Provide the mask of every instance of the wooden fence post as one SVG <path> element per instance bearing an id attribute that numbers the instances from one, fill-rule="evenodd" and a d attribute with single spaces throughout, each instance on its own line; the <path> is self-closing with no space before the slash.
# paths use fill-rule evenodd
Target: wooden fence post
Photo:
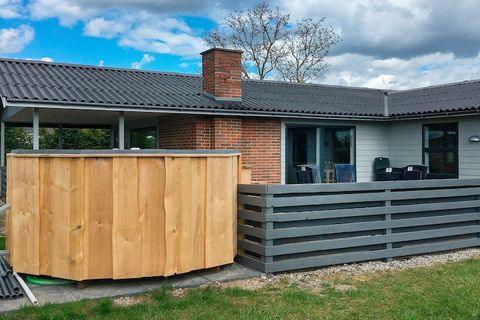
<path id="1" fill-rule="evenodd" d="M 387 235 L 391 235 L 392 233 L 392 229 L 390 228 L 391 220 L 391 215 L 390 213 L 386 213 L 385 215 L 385 219 L 387 227 L 386 230 L 385 234 Z M 391 207 L 391 200 L 386 200 L 385 203 L 385 208 L 388 210 L 389 207 Z M 392 244 L 391 242 L 387 242 L 386 245 L 387 250 L 393 249 L 392 248 Z M 386 189 L 385 191 L 385 195 L 388 196 L 392 195 L 391 194 L 391 190 L 390 189 Z M 391 257 L 389 257 L 386 259 L 388 263 L 394 259 Z"/>

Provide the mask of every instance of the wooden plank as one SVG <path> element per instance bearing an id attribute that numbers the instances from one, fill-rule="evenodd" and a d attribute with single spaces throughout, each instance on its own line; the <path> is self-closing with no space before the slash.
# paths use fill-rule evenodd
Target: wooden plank
<path id="1" fill-rule="evenodd" d="M 245 193 L 248 194 L 257 194 L 262 195 L 267 193 L 267 185 L 261 184 L 239 184 L 238 187 L 238 192 L 241 194 Z"/>
<path id="2" fill-rule="evenodd" d="M 259 236 L 265 232 L 265 239 L 272 239 L 289 238 L 327 234 L 332 234 L 348 232 L 353 232 L 391 228 L 396 228 L 445 224 L 459 222 L 480 220 L 480 212 L 476 212 L 472 213 L 457 214 L 438 216 L 433 218 L 429 217 L 402 219 L 387 221 L 363 222 L 335 224 L 316 226 L 276 229 L 272 231 L 268 231 L 258 228 L 243 226 L 239 226 L 246 234 L 250 234 L 254 236 Z"/>
<path id="3" fill-rule="evenodd" d="M 241 185 L 239 188 L 240 192 L 249 192 L 246 190 L 266 188 L 264 194 L 281 194 L 318 193 L 364 191 L 371 191 L 389 189 L 393 190 L 412 189 L 421 188 L 419 189 L 432 188 L 463 187 L 468 186 L 480 186 L 480 179 L 440 179 L 436 180 L 401 181 L 368 182 L 354 183 L 317 184 L 303 184 L 273 185 L 267 185 L 251 187 Z"/>
<path id="4" fill-rule="evenodd" d="M 52 168 L 52 173 L 53 191 L 51 195 L 51 206 L 53 214 L 52 219 L 52 254 L 51 273 L 54 277 L 78 280 L 83 279 L 83 246 L 84 224 L 83 216 L 84 168 L 84 159 L 63 159 L 53 159 Z"/>
<path id="5" fill-rule="evenodd" d="M 173 231 L 174 235 L 174 273 L 183 273 L 193 270 L 193 258 L 195 246 L 194 244 L 195 220 L 192 214 L 192 192 L 200 192 L 192 188 L 192 159 L 188 158 L 170 158 L 167 163 L 169 192 L 173 194 L 169 199 L 167 209 L 173 217 L 174 221 L 174 227 Z"/>
<path id="6" fill-rule="evenodd" d="M 206 191 L 207 195 L 206 210 L 207 214 L 206 219 L 206 268 L 227 264 L 233 262 L 233 256 L 234 248 L 231 240 L 234 235 L 231 228 L 232 222 L 236 208 L 231 208 L 227 203 L 232 203 L 231 182 L 230 177 L 232 174 L 232 167 L 229 161 L 224 161 L 220 158 L 211 157 L 207 159 L 207 184 Z"/>
<path id="7" fill-rule="evenodd" d="M 272 205 L 276 207 L 303 206 L 310 205 L 317 205 L 364 202 L 374 202 L 392 200 L 407 200 L 411 199 L 436 198 L 454 197 L 474 195 L 480 195 L 480 187 L 473 187 L 471 188 L 462 188 L 435 190 L 428 190 L 393 192 L 387 193 L 383 192 L 329 195 L 302 196 L 288 197 L 282 197 L 272 198 Z M 246 197 L 254 198 L 251 196 L 242 196 L 242 200 Z M 254 200 L 249 200 L 252 205 Z M 255 202 L 261 202 L 258 198 Z"/>
<path id="8" fill-rule="evenodd" d="M 273 219 L 272 217 L 269 217 L 270 215 L 262 213 L 263 212 L 258 212 L 244 209 L 244 205 L 239 205 L 239 207 L 237 211 L 238 215 L 238 218 L 244 221 L 245 220 L 250 220 L 260 222 L 266 222 L 268 218 Z M 302 220 L 304 219 L 300 219 L 298 220 Z M 277 216 L 276 214 L 275 217 Z"/>
<path id="9" fill-rule="evenodd" d="M 313 241 L 298 242 L 289 244 L 278 245 L 267 248 L 264 248 L 263 254 L 269 256 L 293 254 L 324 250 L 352 248 L 371 245 L 410 241 L 419 240 L 432 239 L 444 237 L 473 234 L 480 232 L 480 225 L 472 225 L 470 226 L 454 227 L 420 231 L 399 233 L 373 236 L 365 236 Z M 247 246 L 251 251 L 260 249 L 259 244 L 249 242 L 242 245 Z M 258 248 L 254 248 L 256 244 Z"/>
<path id="10" fill-rule="evenodd" d="M 165 160 L 162 158 L 138 158 L 138 204 L 141 239 L 140 259 L 141 263 L 141 276 L 145 277 L 163 275 L 165 268 L 165 212 L 164 203 L 165 181 Z"/>
<path id="11" fill-rule="evenodd" d="M 40 171 L 39 169 L 40 179 L 40 197 L 39 201 L 40 209 L 40 241 L 39 245 L 40 265 L 40 274 L 48 275 L 52 274 L 51 266 L 53 258 L 52 254 L 53 240 L 53 215 L 54 213 L 52 205 L 52 198 L 55 192 L 53 183 L 52 168 L 53 159 L 39 159 Z"/>
<path id="12" fill-rule="evenodd" d="M 85 161 L 85 235 L 84 252 L 85 258 L 83 279 L 100 279 L 113 277 L 112 252 L 112 233 L 113 203 L 112 168 L 113 164 L 112 159 L 106 158 L 87 158 Z"/>
<path id="13" fill-rule="evenodd" d="M 237 240 L 238 236 L 237 229 L 238 220 L 237 213 L 238 201 L 237 197 L 238 197 L 237 187 L 239 180 L 243 178 L 241 175 L 242 171 L 241 156 L 237 157 L 231 157 L 231 164 L 232 165 L 231 172 L 231 181 L 227 188 L 229 188 L 231 193 L 231 198 L 230 203 L 231 207 L 231 214 L 232 216 L 230 221 L 232 233 L 232 257 L 235 257 L 237 253 Z M 250 176 L 248 179 L 251 179 L 251 173 Z"/>
<path id="14" fill-rule="evenodd" d="M 206 213 L 206 199 L 207 165 L 207 158 L 197 158 L 192 160 L 191 167 L 191 214 L 193 225 L 193 235 L 192 240 L 193 244 L 192 263 L 192 270 L 205 268 L 205 261 Z"/>
<path id="15" fill-rule="evenodd" d="M 39 194 L 39 161 L 37 157 L 32 159 L 9 159 L 11 162 L 8 174 L 9 178 L 9 202 L 11 205 L 10 213 L 11 225 L 10 232 L 8 236 L 11 240 L 9 250 L 11 254 L 10 258 L 14 271 L 18 272 L 38 275 L 40 271 L 39 247 L 40 239 Z"/>
<path id="16" fill-rule="evenodd" d="M 165 235 L 165 258 L 164 275 L 167 276 L 175 274 L 176 270 L 176 254 L 175 247 L 176 249 L 175 230 L 175 215 L 176 181 L 175 170 L 173 166 L 173 158 L 169 157 L 165 157 L 165 170 L 166 172 L 164 200 L 165 214 L 165 227 L 164 231 Z"/>
<path id="17" fill-rule="evenodd" d="M 141 238 L 138 207 L 138 177 L 137 158 L 115 157 L 113 160 L 113 214 L 112 227 L 113 269 L 113 279 L 135 278 L 141 276 Z"/>
<path id="18" fill-rule="evenodd" d="M 11 255 L 11 248 L 12 244 L 11 237 L 13 236 L 12 229 L 11 209 L 12 197 L 12 179 L 11 174 L 7 174 L 7 179 L 6 200 L 7 202 L 10 206 L 10 210 L 7 210 L 6 215 L 6 250 L 10 252 L 10 256 L 6 259 L 8 260 L 10 264 L 12 264 Z M 12 163 L 14 163 L 14 159 L 13 161 L 7 161 L 7 173 L 13 172 L 13 168 Z"/>
<path id="19" fill-rule="evenodd" d="M 255 217 L 255 213 L 260 216 L 266 221 L 281 222 L 324 219 L 367 216 L 389 214 L 402 214 L 416 212 L 423 212 L 460 209 L 473 208 L 480 207 L 480 200 L 468 200 L 466 201 L 458 201 L 431 203 L 408 205 L 400 205 L 388 207 L 383 206 L 373 207 L 366 207 L 342 209 L 343 208 L 315 211 L 299 211 L 284 213 L 280 212 L 271 214 L 265 214 L 249 211 L 240 212 L 244 215 L 248 215 L 252 220 L 257 221 L 261 217 Z"/>
<path id="20" fill-rule="evenodd" d="M 242 205 L 250 205 L 254 206 L 263 207 L 263 208 L 267 206 L 266 199 L 267 198 L 255 195 L 243 194 L 239 194 L 238 197 L 238 203 Z M 295 199 L 293 198 L 286 198 L 289 199 Z"/>
<path id="21" fill-rule="evenodd" d="M 473 239 L 447 241 L 438 243 L 426 244 L 398 248 L 370 251 L 361 251 L 348 253 L 317 256 L 306 258 L 301 258 L 289 259 L 266 264 L 264 267 L 265 272 L 277 272 L 317 267 L 356 262 L 380 259 L 391 257 L 397 257 L 451 250 L 472 247 L 480 245 L 480 239 L 475 238 Z M 248 266 L 250 261 L 246 259 L 242 259 Z"/>

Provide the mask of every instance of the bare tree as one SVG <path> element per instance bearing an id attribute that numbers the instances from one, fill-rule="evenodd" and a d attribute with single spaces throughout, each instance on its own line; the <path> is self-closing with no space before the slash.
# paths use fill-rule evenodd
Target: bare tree
<path id="1" fill-rule="evenodd" d="M 299 82 L 305 82 L 322 78 L 328 66 L 324 61 L 332 46 L 338 43 L 340 39 L 333 28 L 327 28 L 323 26 L 324 18 L 318 20 L 308 19 L 299 20 L 295 25 L 290 25 L 290 15 L 281 13 L 278 7 L 272 9 L 268 0 L 264 0 L 245 12 L 241 11 L 235 11 L 227 16 L 219 27 L 208 33 L 205 39 L 210 46 L 240 49 L 244 52 L 243 57 L 243 64 L 244 76 L 248 78 L 255 76 L 262 80 L 269 74 L 286 81 Z"/>
<path id="2" fill-rule="evenodd" d="M 275 66 L 281 77 L 285 81 L 304 83 L 313 80 L 323 78 L 328 66 L 325 62 L 325 58 L 328 54 L 332 46 L 338 43 L 340 39 L 333 28 L 328 28 L 323 26 L 324 18 L 318 20 L 308 19 L 304 19 L 297 22 L 296 26 L 287 36 L 282 49 L 281 59 L 277 59 Z"/>
<path id="3" fill-rule="evenodd" d="M 241 11 L 235 11 L 227 16 L 220 27 L 207 34 L 205 41 L 211 46 L 218 47 L 228 47 L 243 50 L 243 62 L 244 76 L 248 78 L 254 75 L 248 73 L 250 64 L 253 64 L 256 75 L 259 79 L 264 79 L 275 67 L 283 52 L 278 46 L 287 38 L 287 26 L 289 19 L 289 14 L 285 15 L 280 12 L 279 8 L 272 9 L 267 1 L 263 1 L 253 7 L 245 12 Z"/>

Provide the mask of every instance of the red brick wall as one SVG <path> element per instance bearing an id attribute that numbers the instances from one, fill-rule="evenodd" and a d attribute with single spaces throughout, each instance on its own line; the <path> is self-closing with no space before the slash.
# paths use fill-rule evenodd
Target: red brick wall
<path id="1" fill-rule="evenodd" d="M 202 53 L 202 64 L 203 90 L 216 97 L 227 98 L 241 98 L 242 55 L 241 51 L 232 50 L 217 48 L 210 49 Z"/>
<path id="2" fill-rule="evenodd" d="M 196 119 L 192 117 L 176 116 L 166 116 L 160 117 L 159 124 L 159 148 L 164 149 L 197 149 L 195 135 Z M 209 145 L 208 147 L 205 149 L 209 149 Z"/>
<path id="3" fill-rule="evenodd" d="M 281 156 L 280 137 L 280 119 L 271 118 L 207 117 L 175 116 L 163 117 L 160 123 L 160 148 L 173 149 L 233 149 L 241 151 L 243 164 L 252 168 L 252 183 L 280 183 L 280 160 Z"/>
<path id="4" fill-rule="evenodd" d="M 241 150 L 242 146 L 242 118 L 222 117 L 211 118 L 211 149 L 215 150 L 222 149 L 228 149 Z"/>
<path id="5" fill-rule="evenodd" d="M 242 159 L 243 165 L 248 165 L 252 167 L 252 182 L 281 183 L 281 132 L 281 124 L 280 119 L 270 118 L 243 118 L 242 127 Z"/>

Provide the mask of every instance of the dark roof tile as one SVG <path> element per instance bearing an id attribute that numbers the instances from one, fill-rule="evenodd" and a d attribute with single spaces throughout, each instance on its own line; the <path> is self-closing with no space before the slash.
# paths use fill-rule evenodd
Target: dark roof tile
<path id="1" fill-rule="evenodd" d="M 303 85 L 268 81 L 244 80 L 242 84 L 243 95 L 241 104 L 215 101 L 203 94 L 200 76 L 125 69 L 109 68 L 7 59 L 0 59 L 0 94 L 10 100 L 15 99 L 30 101 L 41 101 L 102 104 L 111 104 L 135 106 L 154 106 L 158 108 L 166 107 L 170 108 L 181 107 L 194 109 L 217 109 L 251 111 L 267 111 L 291 113 L 361 115 L 380 115 L 382 111 L 383 91 L 370 89 L 354 89 L 342 87 L 307 84 Z"/>
<path id="2" fill-rule="evenodd" d="M 0 95 L 12 100 L 76 103 L 82 103 L 162 108 L 189 108 L 193 110 L 219 109 L 245 112 L 252 111 L 261 111 L 292 114 L 366 116 L 383 116 L 385 90 L 310 84 L 301 84 L 271 81 L 242 80 L 242 103 L 236 103 L 216 101 L 204 95 L 200 76 L 125 69 L 99 67 L 7 59 L 0 59 Z M 396 116 L 423 113 L 458 111 L 480 108 L 480 81 L 469 81 L 459 83 L 409 90 L 388 92 L 390 114 Z"/>

